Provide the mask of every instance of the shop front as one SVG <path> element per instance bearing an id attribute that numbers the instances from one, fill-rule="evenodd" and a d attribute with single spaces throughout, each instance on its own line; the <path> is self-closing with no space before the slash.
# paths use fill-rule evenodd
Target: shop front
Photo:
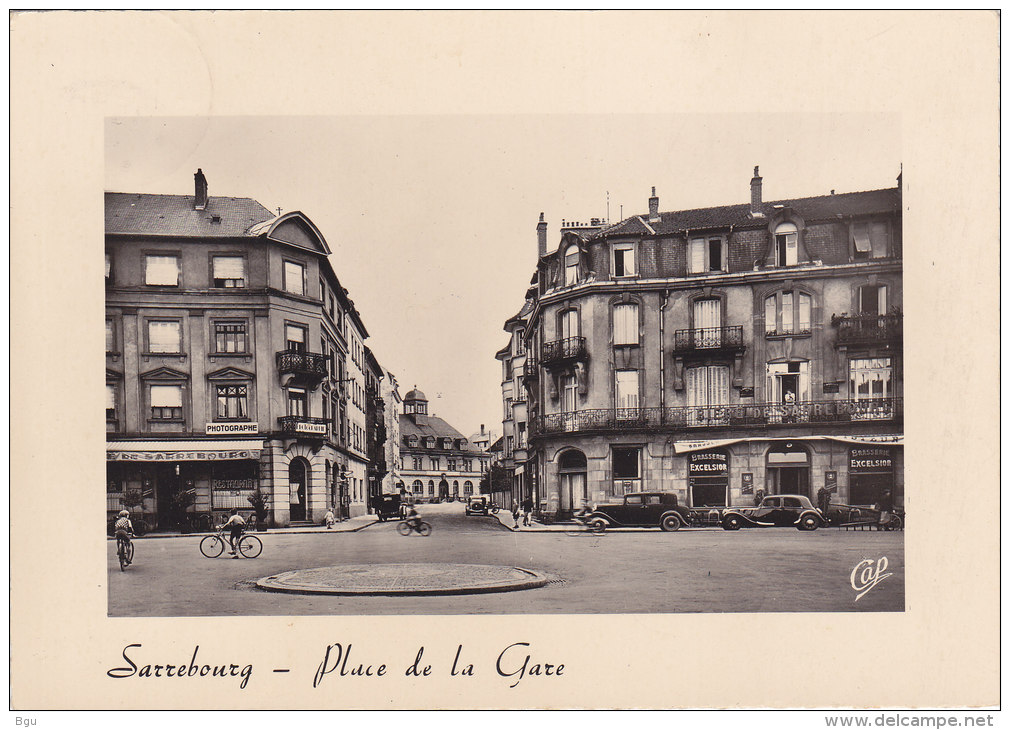
<path id="1" fill-rule="evenodd" d="M 232 508 L 252 510 L 248 499 L 259 487 L 259 462 L 262 445 L 261 438 L 237 441 L 124 441 L 107 443 L 107 511 L 111 514 L 123 508 L 128 509 L 154 529 L 206 529 Z"/>
<path id="2" fill-rule="evenodd" d="M 880 502 L 886 490 L 895 496 L 894 459 L 893 451 L 890 447 L 869 446 L 851 447 L 849 454 L 849 503 L 858 506 L 873 506 Z"/>
<path id="3" fill-rule="evenodd" d="M 688 476 L 690 492 L 690 506 L 698 508 L 705 507 L 725 507 L 728 503 L 729 475 L 728 455 L 725 449 L 695 452 L 688 454 Z"/>

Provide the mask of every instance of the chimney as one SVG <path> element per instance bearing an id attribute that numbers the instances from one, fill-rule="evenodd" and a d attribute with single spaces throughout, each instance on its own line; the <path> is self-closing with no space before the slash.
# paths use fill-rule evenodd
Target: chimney
<path id="1" fill-rule="evenodd" d="M 762 179 L 759 175 L 759 166 L 754 166 L 754 176 L 751 181 L 751 204 L 750 213 L 752 217 L 756 217 L 763 216 L 762 208 Z"/>
<path id="2" fill-rule="evenodd" d="M 481 424 L 480 429 L 480 434 L 483 435 L 484 435 L 485 431 L 485 425 L 483 424 Z"/>
<path id="3" fill-rule="evenodd" d="M 207 180 L 199 167 L 195 175 L 195 197 L 194 206 L 196 210 L 205 210 L 208 202 L 208 189 Z"/>
<path id="4" fill-rule="evenodd" d="M 545 256 L 547 252 L 547 224 L 544 220 L 544 213 L 541 211 L 537 227 L 538 255 L 541 257 Z"/>
<path id="5" fill-rule="evenodd" d="M 661 219 L 659 213 L 659 199 L 656 194 L 656 189 L 654 185 L 652 188 L 652 195 L 649 199 L 649 222 L 659 222 Z"/>

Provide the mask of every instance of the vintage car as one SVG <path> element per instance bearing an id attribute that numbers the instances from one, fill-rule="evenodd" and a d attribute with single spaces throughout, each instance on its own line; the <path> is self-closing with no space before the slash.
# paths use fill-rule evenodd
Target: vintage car
<path id="1" fill-rule="evenodd" d="M 764 498 L 757 507 L 729 508 L 722 513 L 722 527 L 726 530 L 737 530 L 743 527 L 793 527 L 805 531 L 814 530 L 827 523 L 825 516 L 813 505 L 807 497 L 799 495 L 771 495 Z"/>
<path id="2" fill-rule="evenodd" d="M 400 517 L 401 503 L 401 496 L 398 494 L 383 494 L 377 495 L 373 498 L 373 507 L 377 516 L 380 521 L 384 521 L 391 518 L 395 519 Z"/>
<path id="3" fill-rule="evenodd" d="M 599 504 L 575 517 L 593 531 L 601 531 L 609 527 L 653 527 L 658 526 L 665 531 L 674 531 L 691 523 L 690 510 L 678 504 L 677 494 L 662 492 L 637 492 L 615 497 L 615 502 Z"/>
<path id="4" fill-rule="evenodd" d="M 492 503 L 487 495 L 475 495 L 468 498 L 465 507 L 465 515 L 486 515 L 498 512 L 498 507 Z"/>

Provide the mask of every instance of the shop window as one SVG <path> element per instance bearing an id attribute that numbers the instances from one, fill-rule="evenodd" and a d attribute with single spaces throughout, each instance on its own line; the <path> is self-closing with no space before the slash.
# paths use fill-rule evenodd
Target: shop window
<path id="1" fill-rule="evenodd" d="M 303 264 L 291 261 L 284 261 L 283 278 L 283 284 L 285 292 L 304 296 L 305 292 L 305 267 Z"/>
<path id="2" fill-rule="evenodd" d="M 216 385 L 216 416 L 218 420 L 241 419 L 248 419 L 248 387 L 244 384 L 238 385 Z"/>
<path id="3" fill-rule="evenodd" d="M 615 277 L 632 277 L 636 275 L 635 243 L 620 243 L 613 246 L 613 271 Z"/>
<path id="4" fill-rule="evenodd" d="M 637 492 L 641 490 L 641 449 L 637 447 L 612 447 L 612 468 L 615 494 L 622 494 L 630 492 Z"/>
<path id="5" fill-rule="evenodd" d="M 179 286 L 179 258 L 175 255 L 146 255 L 145 260 L 145 284 L 152 286 Z"/>
<path id="6" fill-rule="evenodd" d="M 289 324 L 285 326 L 285 333 L 286 349 L 290 351 L 299 352 L 304 352 L 306 348 L 306 330 L 302 327 Z"/>
<path id="7" fill-rule="evenodd" d="M 616 304 L 613 308 L 614 346 L 639 345 L 639 312 L 638 305 L 634 303 Z"/>
<path id="8" fill-rule="evenodd" d="M 247 353 L 247 326 L 245 322 L 214 322 L 214 353 L 219 354 Z"/>
<path id="9" fill-rule="evenodd" d="M 775 243 L 775 266 L 790 266 L 798 264 L 798 231 L 796 226 L 791 223 L 783 223 L 776 228 L 774 237 Z"/>
<path id="10" fill-rule="evenodd" d="M 181 352 L 181 323 L 177 321 L 148 321 L 148 352 L 155 353 L 177 354 Z"/>
<path id="11" fill-rule="evenodd" d="M 212 261 L 213 287 L 218 288 L 245 288 L 245 259 L 240 256 L 213 256 Z"/>
<path id="12" fill-rule="evenodd" d="M 565 286 L 572 286 L 579 282 L 579 248 L 575 245 L 571 245 L 566 250 L 564 256 L 564 282 Z"/>
<path id="13" fill-rule="evenodd" d="M 890 231 L 887 222 L 864 222 L 852 222 L 851 229 L 852 255 L 853 260 L 862 260 L 884 258 L 890 256 Z"/>
<path id="14" fill-rule="evenodd" d="M 811 333 L 812 297 L 808 294 L 797 291 L 782 291 L 768 296 L 765 300 L 765 322 L 766 336 L 789 335 L 805 335 Z"/>
<path id="15" fill-rule="evenodd" d="M 181 421 L 183 417 L 182 405 L 182 385 L 150 385 L 151 419 L 161 421 Z"/>
<path id="16" fill-rule="evenodd" d="M 727 243 L 723 237 L 701 237 L 692 239 L 689 243 L 689 273 L 697 273 L 720 272 L 726 271 Z"/>
<path id="17" fill-rule="evenodd" d="M 117 390 L 115 384 L 107 384 L 106 413 L 107 421 L 117 421 Z"/>

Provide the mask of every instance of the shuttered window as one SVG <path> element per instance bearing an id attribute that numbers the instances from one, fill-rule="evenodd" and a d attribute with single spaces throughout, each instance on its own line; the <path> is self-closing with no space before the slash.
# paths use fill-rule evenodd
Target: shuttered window
<path id="1" fill-rule="evenodd" d="M 565 253 L 565 286 L 572 286 L 578 282 L 578 275 L 579 253 L 577 246 L 570 246 Z"/>
<path id="2" fill-rule="evenodd" d="M 107 384 L 107 393 L 106 402 L 107 420 L 115 420 L 116 416 L 116 386 L 111 384 Z"/>
<path id="3" fill-rule="evenodd" d="M 615 372 L 615 386 L 616 404 L 618 409 L 639 409 L 639 375 L 637 370 L 619 370 Z"/>
<path id="4" fill-rule="evenodd" d="M 613 309 L 614 329 L 614 345 L 639 345 L 639 327 L 638 304 L 616 304 Z"/>
<path id="5" fill-rule="evenodd" d="M 729 403 L 729 369 L 724 366 L 707 366 L 703 367 L 688 368 L 687 373 L 688 406 L 720 405 Z"/>
<path id="6" fill-rule="evenodd" d="M 151 418 L 155 420 L 178 420 L 182 418 L 182 387 L 177 385 L 151 385 L 150 390 Z"/>
<path id="7" fill-rule="evenodd" d="M 148 321 L 149 351 L 153 353 L 181 353 L 181 324 L 177 321 Z"/>
<path id="8" fill-rule="evenodd" d="M 240 288 L 245 286 L 245 261 L 243 257 L 223 256 L 214 256 L 213 261 L 213 284 L 215 288 Z"/>
<path id="9" fill-rule="evenodd" d="M 301 264 L 289 261 L 284 261 L 284 288 L 287 292 L 299 295 L 304 295 L 305 291 L 305 267 Z"/>
<path id="10" fill-rule="evenodd" d="M 173 255 L 146 255 L 145 281 L 146 285 L 169 286 L 179 286 L 179 272 L 178 257 Z"/>

